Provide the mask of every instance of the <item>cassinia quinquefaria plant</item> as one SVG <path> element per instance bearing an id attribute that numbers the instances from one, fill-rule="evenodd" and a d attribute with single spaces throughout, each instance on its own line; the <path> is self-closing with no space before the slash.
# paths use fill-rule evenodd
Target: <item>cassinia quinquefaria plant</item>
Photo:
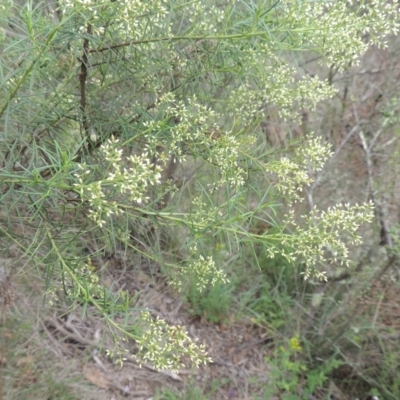
<path id="1" fill-rule="evenodd" d="M 0 64 L 1 244 L 3 249 L 18 247 L 27 267 L 34 267 L 46 278 L 49 301 L 55 302 L 61 292 L 106 319 L 118 345 L 111 352 L 122 362 L 129 340 L 136 341 L 138 362 L 151 362 L 158 368 L 179 369 L 183 357 L 189 357 L 195 365 L 209 360 L 204 348 L 192 341 L 181 327 L 170 326 L 147 311 L 138 314 L 128 294 L 117 296 L 102 286 L 87 254 L 88 242 L 95 240 L 104 252 L 123 249 L 164 267 L 177 290 L 187 274 L 197 276 L 198 290 L 227 278 L 219 261 L 210 253 L 211 243 L 222 243 L 229 254 L 249 246 L 261 245 L 271 257 L 282 251 L 289 260 L 302 260 L 308 267 L 306 275 L 324 276 L 317 270 L 328 246 L 334 261 L 349 262 L 346 237 L 359 244 L 358 226 L 372 219 L 373 205 L 333 207 L 326 211 L 313 210 L 297 227 L 292 213 L 272 231 L 258 234 L 249 229 L 252 223 L 269 218 L 278 195 L 288 197 L 289 203 L 301 200 L 301 188 L 311 182 L 309 171 L 319 171 L 331 154 L 328 145 L 310 135 L 292 155 L 279 157 L 260 143 L 260 125 L 274 109 L 281 119 L 297 120 L 299 107 L 312 110 L 318 102 L 334 95 L 336 89 L 323 80 L 300 72 L 290 64 L 298 52 L 319 54 L 322 63 L 334 64 L 339 70 L 356 61 L 370 44 L 385 46 L 385 35 L 398 33 L 398 1 L 372 0 L 368 1 L 248 0 L 207 1 L 155 0 L 60 0 L 54 3 L 28 0 L 21 8 L 16 2 L 4 0 L 0 5 Z M 177 165 L 196 172 L 173 180 Z M 283 228 L 293 223 L 292 235 Z M 248 205 L 256 198 L 257 207 Z"/>

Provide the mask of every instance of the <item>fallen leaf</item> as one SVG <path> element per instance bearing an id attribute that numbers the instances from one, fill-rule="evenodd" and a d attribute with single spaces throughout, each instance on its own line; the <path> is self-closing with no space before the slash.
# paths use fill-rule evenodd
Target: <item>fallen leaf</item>
<path id="1" fill-rule="evenodd" d="M 85 378 L 93 384 L 99 387 L 104 389 L 108 389 L 110 386 L 110 382 L 104 372 L 103 372 L 99 369 L 93 366 L 84 366 L 83 371 Z"/>
<path id="2" fill-rule="evenodd" d="M 18 368 L 19 367 L 26 365 L 35 363 L 34 362 L 34 360 L 33 356 L 27 356 L 25 357 L 21 357 L 17 360 L 16 364 Z"/>

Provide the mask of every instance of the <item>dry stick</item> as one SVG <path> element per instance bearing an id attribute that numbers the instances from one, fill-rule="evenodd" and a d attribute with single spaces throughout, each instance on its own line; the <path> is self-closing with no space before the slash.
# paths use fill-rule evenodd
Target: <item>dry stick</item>
<path id="1" fill-rule="evenodd" d="M 373 163 L 371 155 L 370 148 L 368 147 L 366 139 L 364 134 L 362 130 L 360 129 L 358 134 L 362 145 L 363 150 L 364 150 L 367 167 L 368 177 L 367 197 L 366 201 L 370 199 L 375 203 L 374 183 L 373 178 Z M 357 114 L 356 111 L 355 114 Z"/>
<path id="2" fill-rule="evenodd" d="M 83 345 L 88 346 L 94 346 L 94 347 L 98 346 L 98 342 L 90 340 L 84 337 L 76 330 L 73 332 L 70 331 L 66 328 L 60 323 L 59 323 L 57 318 L 54 314 L 52 318 L 48 317 L 45 321 L 49 323 L 51 325 L 67 339 L 71 339 Z"/>
<path id="3" fill-rule="evenodd" d="M 23 53 L 19 58 L 14 66 L 4 78 L 3 81 L 5 84 L 15 72 L 22 64 L 26 56 L 26 53 Z M 11 150 L 5 153 L 4 159 L 6 160 L 8 157 L 11 151 Z M 5 165 L 6 161 L 4 161 L 3 168 L 4 168 L 6 164 Z M 16 140 L 15 139 L 12 146 L 15 144 Z"/>
<path id="4" fill-rule="evenodd" d="M 381 240 L 379 244 L 388 246 L 388 248 L 393 248 L 393 241 L 392 237 L 390 233 L 390 229 L 388 221 L 387 197 L 383 195 L 381 200 L 379 203 L 375 200 L 373 190 L 373 180 L 372 173 L 373 163 L 371 159 L 371 149 L 376 140 L 374 140 L 380 133 L 380 130 L 375 136 L 371 144 L 368 148 L 365 137 L 362 131 L 360 131 L 360 137 L 363 149 L 366 155 L 367 162 L 368 168 L 368 174 L 369 188 L 371 192 L 371 198 L 376 205 L 376 215 L 379 220 L 381 227 L 380 234 Z"/>
<path id="5" fill-rule="evenodd" d="M 86 91 L 87 71 L 89 48 L 89 39 L 86 37 L 83 42 L 83 50 L 81 62 L 81 71 L 79 76 L 80 84 L 80 88 L 81 102 L 80 106 L 82 115 L 82 122 L 85 133 L 86 138 L 91 142 L 89 132 L 89 125 L 87 116 L 86 111 Z M 87 34 L 91 35 L 92 31 L 92 27 L 90 22 L 87 27 Z"/>
<path id="6" fill-rule="evenodd" d="M 360 141 L 365 155 L 367 167 L 368 177 L 368 184 L 367 191 L 366 200 L 372 200 L 375 205 L 381 210 L 381 206 L 376 202 L 375 197 L 374 189 L 373 170 L 373 162 L 371 154 L 371 151 L 381 131 L 378 131 L 371 142 L 370 146 L 368 146 L 366 138 L 362 129 L 360 129 L 358 134 L 359 134 Z M 357 110 L 353 104 L 354 115 L 359 126 L 360 123 Z M 375 210 L 375 215 L 377 212 Z"/>
<path id="7" fill-rule="evenodd" d="M 389 249 L 393 247 L 393 240 L 391 236 L 388 221 L 387 198 L 386 196 L 382 196 L 381 202 L 376 202 L 375 196 L 373 174 L 373 169 L 372 150 L 376 143 L 378 138 L 383 130 L 378 130 L 371 141 L 369 146 L 368 146 L 366 138 L 362 130 L 360 130 L 359 135 L 362 147 L 365 154 L 366 162 L 367 163 L 368 179 L 369 198 L 373 201 L 376 206 L 376 210 L 375 213 L 380 223 L 381 227 L 380 235 L 381 239 L 380 245 L 387 245 Z M 354 113 L 358 121 L 358 115 L 356 109 L 354 109 Z"/>

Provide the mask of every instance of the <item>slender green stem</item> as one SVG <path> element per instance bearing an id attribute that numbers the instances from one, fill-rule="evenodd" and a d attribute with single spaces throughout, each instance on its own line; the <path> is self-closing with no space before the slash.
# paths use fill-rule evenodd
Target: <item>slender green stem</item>
<path id="1" fill-rule="evenodd" d="M 10 102 L 14 98 L 18 91 L 21 86 L 27 78 L 35 65 L 42 55 L 48 48 L 55 35 L 63 25 L 62 23 L 51 30 L 39 52 L 30 63 L 23 74 L 9 94 L 8 97 L 0 107 L 0 118 L 2 117 Z"/>
<path id="2" fill-rule="evenodd" d="M 194 41 L 203 40 L 223 40 L 246 39 L 250 39 L 254 37 L 261 37 L 270 36 L 268 32 L 264 31 L 257 32 L 253 32 L 235 34 L 217 35 L 193 35 L 171 36 L 152 38 L 134 40 L 113 45 L 100 47 L 90 50 L 89 53 L 97 53 L 133 45 L 154 43 L 161 42 L 172 42 L 186 40 Z M 300 29 L 292 29 L 291 32 L 303 32 L 306 30 L 312 31 L 313 29 L 298 28 Z M 283 42 L 279 44 L 283 47 Z M 313 49 L 307 48 L 308 51 Z M 297 47 L 296 50 L 300 50 Z"/>

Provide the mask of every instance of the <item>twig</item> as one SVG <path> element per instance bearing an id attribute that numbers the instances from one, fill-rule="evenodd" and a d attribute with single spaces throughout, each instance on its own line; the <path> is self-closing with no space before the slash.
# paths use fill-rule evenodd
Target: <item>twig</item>
<path id="1" fill-rule="evenodd" d="M 367 167 L 368 177 L 368 185 L 367 198 L 371 199 L 375 204 L 374 186 L 373 177 L 373 163 L 370 148 L 367 143 L 365 136 L 362 130 L 360 129 L 358 134 L 359 134 L 360 139 L 363 150 L 364 150 Z"/>
<path id="2" fill-rule="evenodd" d="M 375 195 L 373 173 L 374 163 L 372 157 L 372 151 L 381 132 L 379 129 L 368 146 L 368 144 L 365 136 L 362 130 L 360 130 L 359 135 L 362 147 L 365 154 L 366 161 L 368 174 L 368 190 L 367 199 L 369 198 L 374 202 L 376 209 L 375 213 L 378 219 L 381 226 L 380 234 L 381 240 L 379 244 L 382 245 L 386 245 L 390 248 L 394 247 L 393 246 L 393 240 L 391 236 L 390 231 L 388 220 L 387 200 L 386 195 L 382 197 L 381 201 L 378 202 Z M 355 116 L 358 121 L 358 114 L 354 109 Z"/>
<path id="3" fill-rule="evenodd" d="M 390 229 L 388 221 L 389 220 L 387 206 L 387 200 L 386 196 L 383 196 L 381 202 L 379 206 L 378 215 L 381 226 L 380 235 L 381 240 L 379 244 L 388 246 L 389 248 L 393 248 L 393 241 L 392 236 L 390 233 Z"/>
<path id="4" fill-rule="evenodd" d="M 83 130 L 84 128 L 86 138 L 90 141 L 88 120 L 86 112 L 86 87 L 88 63 L 89 45 L 89 39 L 86 37 L 83 42 L 83 50 L 81 62 L 81 66 L 79 78 L 80 82 L 80 90 L 81 102 L 80 106 L 82 114 Z M 87 27 L 87 33 L 88 35 L 92 34 L 92 27 L 90 22 Z"/>
<path id="5" fill-rule="evenodd" d="M 249 39 L 255 37 L 261 37 L 266 36 L 266 31 L 258 31 L 260 32 L 248 33 L 231 34 L 221 35 L 212 35 L 206 36 L 202 35 L 188 36 L 174 36 L 158 37 L 145 39 L 141 39 L 129 41 L 113 45 L 103 47 L 99 47 L 95 49 L 91 49 L 89 53 L 98 53 L 123 47 L 127 47 L 132 45 L 143 44 L 155 43 L 160 42 L 173 42 L 185 40 L 215 40 L 244 39 Z"/>
<path id="6" fill-rule="evenodd" d="M 67 338 L 69 338 L 77 342 L 78 343 L 89 346 L 98 346 L 98 343 L 95 342 L 87 339 L 79 335 L 73 333 L 68 330 L 62 325 L 58 322 L 57 317 L 53 316 L 52 318 L 46 318 L 46 321 Z"/>

